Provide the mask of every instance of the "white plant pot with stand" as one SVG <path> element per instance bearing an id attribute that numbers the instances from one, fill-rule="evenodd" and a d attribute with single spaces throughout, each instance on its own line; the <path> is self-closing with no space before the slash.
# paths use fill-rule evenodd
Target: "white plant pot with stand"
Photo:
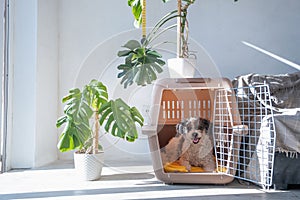
<path id="1" fill-rule="evenodd" d="M 76 153 L 75 151 L 74 156 L 74 163 L 77 174 L 81 180 L 85 180 L 90 181 L 100 179 L 104 161 L 104 152 L 102 151 L 97 152 L 99 153 L 94 154 Z"/>
<path id="2" fill-rule="evenodd" d="M 170 58 L 172 59 L 168 59 L 167 63 L 168 63 L 169 74 L 171 78 L 193 78 L 195 73 L 195 69 L 197 61 L 196 58 Z"/>

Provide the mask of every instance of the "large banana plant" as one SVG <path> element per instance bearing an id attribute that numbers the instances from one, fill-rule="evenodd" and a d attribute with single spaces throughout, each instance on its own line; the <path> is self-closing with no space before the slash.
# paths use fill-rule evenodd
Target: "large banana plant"
<path id="1" fill-rule="evenodd" d="M 67 96 L 63 97 L 62 101 L 65 105 L 64 110 L 64 115 L 58 119 L 56 125 L 58 128 L 65 124 L 65 126 L 59 138 L 58 149 L 63 152 L 76 149 L 81 152 L 90 153 L 96 153 L 101 146 L 98 144 L 99 132 L 99 125 L 104 125 L 106 131 L 110 133 L 114 136 L 122 138 L 128 141 L 133 141 L 138 138 L 136 122 L 142 126 L 144 120 L 140 112 L 135 107 L 131 107 L 125 103 L 122 99 L 108 100 L 108 95 L 106 86 L 102 83 L 96 80 L 92 80 L 89 84 L 85 85 L 82 91 L 78 88 L 70 90 Z"/>

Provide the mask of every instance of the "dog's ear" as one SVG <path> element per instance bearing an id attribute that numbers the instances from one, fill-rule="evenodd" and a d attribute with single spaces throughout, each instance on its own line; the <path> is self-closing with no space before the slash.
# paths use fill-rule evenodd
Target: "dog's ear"
<path id="1" fill-rule="evenodd" d="M 184 134 L 184 129 L 183 131 L 184 125 L 186 123 L 183 122 L 181 122 L 177 124 L 176 127 L 176 132 L 180 134 Z"/>
<path id="2" fill-rule="evenodd" d="M 182 134 L 182 125 L 183 124 L 179 123 L 177 124 L 176 125 L 176 131 L 177 133 Z"/>
<path id="3" fill-rule="evenodd" d="M 210 121 L 206 119 L 204 119 L 205 129 L 208 130 L 210 125 Z"/>
<path id="4" fill-rule="evenodd" d="M 208 131 L 210 125 L 210 121 L 208 119 L 200 118 L 199 119 L 199 123 L 198 123 L 200 127 L 199 128 L 202 126 L 202 128 Z"/>

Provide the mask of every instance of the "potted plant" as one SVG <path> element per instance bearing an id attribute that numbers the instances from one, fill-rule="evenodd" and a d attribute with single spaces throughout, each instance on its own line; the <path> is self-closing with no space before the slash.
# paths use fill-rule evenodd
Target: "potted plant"
<path id="1" fill-rule="evenodd" d="M 62 103 L 65 104 L 63 116 L 58 119 L 56 125 L 58 128 L 65 124 L 65 126 L 59 138 L 59 141 L 57 147 L 62 152 L 73 150 L 77 150 L 74 154 L 75 169 L 79 170 L 86 170 L 80 173 L 80 176 L 87 180 L 95 180 L 100 178 L 103 162 L 103 153 L 102 146 L 98 143 L 100 127 L 102 125 L 106 132 L 111 133 L 114 137 L 119 137 L 131 142 L 138 138 L 137 124 L 143 126 L 143 118 L 139 111 L 135 107 L 131 107 L 124 102 L 121 98 L 114 100 L 109 100 L 106 86 L 103 83 L 96 80 L 91 80 L 89 84 L 85 85 L 82 90 L 77 88 L 69 90 L 69 93 L 62 99 Z"/>
<path id="2" fill-rule="evenodd" d="M 118 78 L 122 78 L 121 82 L 125 88 L 135 82 L 138 85 L 144 85 L 152 83 L 153 81 L 157 79 L 157 74 L 162 73 L 165 62 L 162 58 L 161 54 L 154 50 L 155 45 L 152 45 L 153 41 L 167 30 L 177 27 L 177 57 L 168 60 L 168 65 L 171 77 L 173 76 L 188 77 L 193 77 L 196 63 L 196 58 L 191 56 L 188 46 L 188 40 L 189 32 L 187 16 L 188 18 L 188 8 L 197 0 L 177 0 L 177 8 L 160 19 L 147 36 L 143 30 L 143 36 L 141 41 L 133 40 L 128 41 L 123 47 L 127 49 L 118 52 L 118 57 L 125 57 L 125 62 L 117 67 L 122 71 L 118 74 Z M 135 19 L 135 25 L 138 26 L 142 24 L 145 30 L 145 21 L 146 0 L 128 0 L 128 5 L 132 8 L 132 12 Z M 173 19 L 177 19 L 177 23 L 173 24 L 161 29 L 165 24 Z M 163 4 L 171 0 L 162 0 Z M 239 0 L 234 0 L 235 2 Z"/>

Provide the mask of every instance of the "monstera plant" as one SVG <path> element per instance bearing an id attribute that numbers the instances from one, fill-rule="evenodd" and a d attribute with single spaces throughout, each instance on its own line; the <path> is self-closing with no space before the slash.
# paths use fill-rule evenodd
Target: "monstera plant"
<path id="1" fill-rule="evenodd" d="M 131 107 L 124 102 L 121 98 L 114 100 L 108 100 L 108 95 L 106 86 L 102 83 L 96 80 L 92 80 L 89 84 L 85 85 L 82 91 L 77 88 L 70 90 L 67 96 L 63 97 L 62 102 L 66 104 L 64 108 L 64 115 L 57 120 L 56 126 L 59 127 L 66 123 L 66 125 L 60 137 L 58 148 L 61 152 L 77 149 L 81 152 L 88 153 L 97 153 L 99 147 L 97 143 L 99 135 L 99 125 L 103 125 L 105 130 L 114 136 L 122 138 L 128 141 L 134 141 L 138 135 L 136 123 L 143 125 L 143 118 L 139 111 L 135 107 Z"/>
<path id="2" fill-rule="evenodd" d="M 59 141 L 57 147 L 62 152 L 73 150 L 77 150 L 76 153 L 79 154 L 81 153 L 85 155 L 97 154 L 102 151 L 102 148 L 98 141 L 99 139 L 100 126 L 103 126 L 104 130 L 116 137 L 118 137 L 131 142 L 136 140 L 138 136 L 137 124 L 143 126 L 144 119 L 136 107 L 131 107 L 124 102 L 121 98 L 114 100 L 109 100 L 106 86 L 103 83 L 93 79 L 89 84 L 85 85 L 81 91 L 79 88 L 71 89 L 69 92 L 61 101 L 65 104 L 64 111 L 64 115 L 58 119 L 56 125 L 58 128 L 65 124 L 64 128 L 59 138 Z M 98 176 L 95 177 L 89 177 L 85 179 L 92 180 L 99 178 Z M 95 169 L 89 171 L 95 172 Z M 76 159 L 75 161 L 75 169 L 76 167 Z"/>

